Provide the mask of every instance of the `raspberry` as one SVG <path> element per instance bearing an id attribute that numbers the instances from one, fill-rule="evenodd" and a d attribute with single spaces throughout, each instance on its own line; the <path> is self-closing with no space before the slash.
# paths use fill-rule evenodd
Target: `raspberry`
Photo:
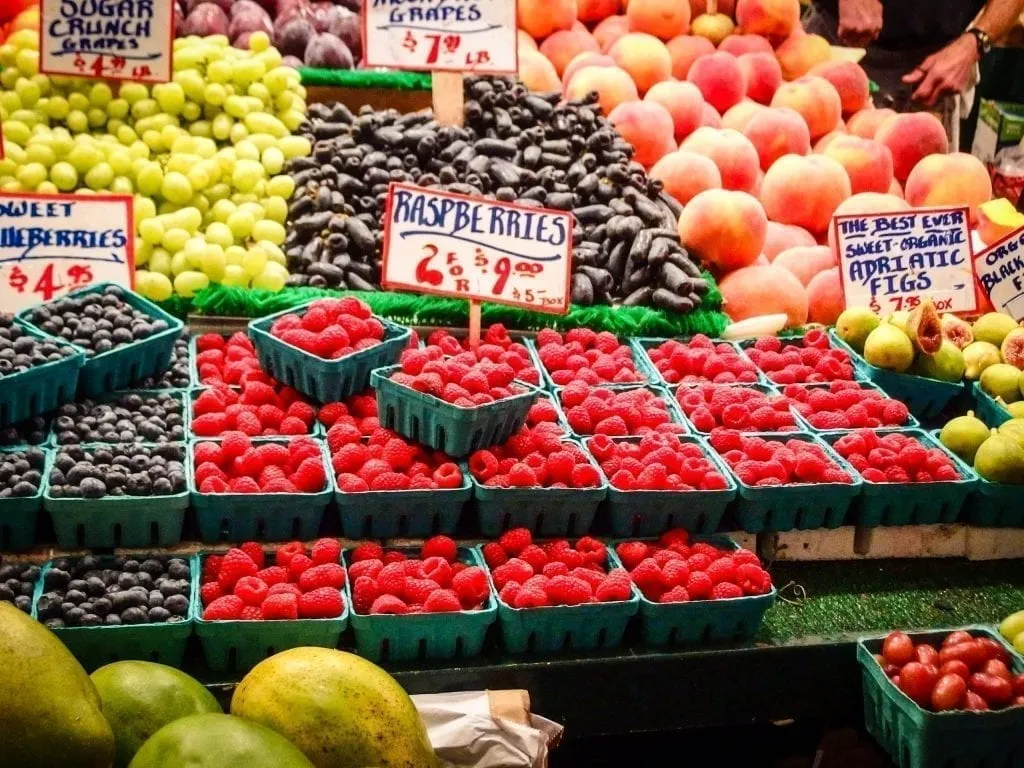
<path id="1" fill-rule="evenodd" d="M 246 576 L 239 579 L 233 588 L 233 593 L 242 599 L 245 604 L 251 606 L 259 606 L 263 601 L 267 595 L 270 586 L 260 580 L 257 576 Z"/>
<path id="2" fill-rule="evenodd" d="M 546 590 L 547 596 L 552 603 L 558 605 L 579 605 L 588 601 L 593 593 L 592 587 L 584 580 L 571 576 L 555 576 L 548 582 Z"/>
<path id="3" fill-rule="evenodd" d="M 323 490 L 326 483 L 326 476 L 321 457 L 311 457 L 303 460 L 294 473 L 290 475 L 289 480 L 297 487 L 300 492 L 313 493 Z"/>
<path id="4" fill-rule="evenodd" d="M 396 472 L 380 472 L 370 483 L 370 490 L 375 491 L 404 491 L 409 489 L 410 485 L 410 478 L 406 475 Z"/>
<path id="5" fill-rule="evenodd" d="M 343 473 L 338 476 L 337 483 L 339 490 L 344 493 L 354 493 L 365 492 L 369 490 L 369 485 L 360 477 L 356 475 L 348 473 Z"/>
<path id="6" fill-rule="evenodd" d="M 459 598 L 453 590 L 447 589 L 437 589 L 430 593 L 423 603 L 423 611 L 426 613 L 439 613 L 460 611 L 462 608 Z"/>
<path id="7" fill-rule="evenodd" d="M 515 591 L 512 607 L 519 609 L 524 609 L 542 607 L 552 605 L 544 589 L 538 586 L 522 587 Z"/>
<path id="8" fill-rule="evenodd" d="M 447 536 L 439 535 L 427 540 L 423 545 L 421 551 L 421 558 L 426 559 L 432 557 L 440 557 L 450 563 L 456 561 L 458 554 L 458 550 L 457 545 L 454 540 Z"/>
<path id="9" fill-rule="evenodd" d="M 214 580 L 202 585 L 200 589 L 200 593 L 203 605 L 208 605 L 217 599 L 223 596 L 224 592 L 218 582 Z"/>
<path id="10" fill-rule="evenodd" d="M 468 463 L 469 468 L 474 477 L 481 481 L 486 481 L 498 474 L 499 464 L 498 460 L 491 451 L 484 450 L 480 450 L 473 453 L 470 457 Z"/>
<path id="11" fill-rule="evenodd" d="M 399 615 L 409 613 L 409 608 L 403 600 L 391 594 L 383 594 L 373 601 L 369 611 L 370 614 L 388 614 Z"/>
<path id="12" fill-rule="evenodd" d="M 757 555 L 752 551 L 744 549 L 738 549 L 733 551 L 730 556 L 737 569 L 744 564 L 752 564 L 760 567 L 761 562 Z"/>
<path id="13" fill-rule="evenodd" d="M 487 599 L 490 593 L 490 587 L 486 575 L 482 569 L 476 566 L 471 566 L 460 571 L 453 576 L 451 585 L 464 608 L 473 609 L 479 608 Z"/>
<path id="14" fill-rule="evenodd" d="M 601 479 L 598 469 L 589 463 L 578 464 L 572 469 L 570 487 L 577 488 L 583 488 L 594 487 L 600 485 Z"/>
<path id="15" fill-rule="evenodd" d="M 388 462 L 393 469 L 400 471 L 407 469 L 413 463 L 413 450 L 405 441 L 400 438 L 394 438 L 387 441 L 384 447 L 382 455 L 383 460 Z"/>
<path id="16" fill-rule="evenodd" d="M 507 583 L 511 581 L 521 583 L 530 578 L 533 574 L 533 568 L 527 563 L 517 558 L 513 558 L 506 563 L 492 570 L 492 575 L 495 585 L 499 590 Z"/>
<path id="17" fill-rule="evenodd" d="M 298 580 L 304 572 L 312 567 L 312 560 L 304 554 L 296 554 L 289 562 L 287 566 L 290 576 L 292 580 Z"/>
<path id="18" fill-rule="evenodd" d="M 325 563 L 318 565 L 314 565 L 302 572 L 299 576 L 298 582 L 301 589 L 306 592 L 325 587 L 330 587 L 339 591 L 345 584 L 345 571 L 339 563 Z"/>
<path id="19" fill-rule="evenodd" d="M 265 599 L 260 607 L 261 617 L 265 620 L 293 620 L 299 617 L 299 600 L 294 594 L 282 593 L 270 595 Z"/>
<path id="20" fill-rule="evenodd" d="M 262 569 L 254 575 L 269 586 L 281 583 L 285 583 L 289 581 L 290 575 L 287 568 L 275 565 Z"/>
<path id="21" fill-rule="evenodd" d="M 463 477 L 462 472 L 458 465 L 453 462 L 449 461 L 442 464 L 433 472 L 432 479 L 438 488 L 451 490 L 463 487 Z"/>
<path id="22" fill-rule="evenodd" d="M 305 554 L 305 546 L 300 542 L 294 541 L 278 546 L 275 550 L 275 565 L 287 568 L 293 557 Z"/>
<path id="23" fill-rule="evenodd" d="M 311 619 L 334 618 L 341 616 L 344 610 L 344 600 L 339 590 L 328 587 L 323 587 L 312 590 L 302 595 L 298 600 L 298 609 L 300 617 Z"/>
<path id="24" fill-rule="evenodd" d="M 350 579 L 354 581 L 359 577 L 364 576 L 369 576 L 376 579 L 384 566 L 383 562 L 378 559 L 369 559 L 356 562 L 352 562 L 348 569 Z"/>
<path id="25" fill-rule="evenodd" d="M 526 562 L 533 568 L 534 572 L 540 572 L 548 562 L 548 556 L 542 548 L 536 545 L 532 544 L 523 549 L 518 557 Z"/>
<path id="26" fill-rule="evenodd" d="M 310 557 L 315 565 L 339 563 L 341 552 L 341 546 L 338 540 L 330 538 L 323 538 L 316 541 L 312 548 Z"/>
<path id="27" fill-rule="evenodd" d="M 665 591 L 665 584 L 661 570 L 653 558 L 647 558 L 639 563 L 632 571 L 631 576 L 633 581 L 648 599 L 655 600 Z"/>
<path id="28" fill-rule="evenodd" d="M 317 412 L 317 420 L 329 428 L 332 426 L 341 418 L 348 415 L 348 407 L 343 403 L 337 402 L 323 405 Z"/>
<path id="29" fill-rule="evenodd" d="M 619 558 L 627 570 L 632 571 L 645 559 L 649 556 L 650 547 L 645 543 L 640 541 L 620 542 L 616 547 L 616 554 Z"/>
<path id="30" fill-rule="evenodd" d="M 533 543 L 531 530 L 525 528 L 515 528 L 504 533 L 498 538 L 498 543 L 507 555 L 514 557 L 517 556 L 525 549 Z"/>
<path id="31" fill-rule="evenodd" d="M 355 425 L 344 422 L 339 422 L 328 429 L 326 437 L 329 448 L 332 453 L 338 452 L 342 446 L 352 443 L 360 443 L 362 438 L 361 432 Z"/>
<path id="32" fill-rule="evenodd" d="M 198 436 L 205 437 L 210 437 L 222 434 L 227 427 L 227 420 L 224 414 L 220 413 L 208 413 L 193 418 L 191 424 L 192 431 Z"/>
<path id="33" fill-rule="evenodd" d="M 665 592 L 658 598 L 657 602 L 662 603 L 669 603 L 688 602 L 690 599 L 690 595 L 685 587 L 681 585 L 678 585 Z"/>
<path id="34" fill-rule="evenodd" d="M 508 556 L 504 547 L 499 542 L 489 542 L 483 545 L 482 552 L 483 556 L 486 563 L 492 570 L 508 561 Z"/>
<path id="35" fill-rule="evenodd" d="M 715 585 L 711 590 L 710 597 L 713 600 L 738 598 L 743 596 L 743 589 L 734 583 L 726 582 L 722 582 Z"/>
<path id="36" fill-rule="evenodd" d="M 629 600 L 632 596 L 632 580 L 626 571 L 620 568 L 611 571 L 604 577 L 599 585 L 595 588 L 594 595 L 599 602 L 612 602 Z"/>
<path id="37" fill-rule="evenodd" d="M 691 599 L 698 600 L 707 598 L 711 595 L 714 585 L 709 575 L 702 571 L 692 571 L 686 583 L 686 590 Z"/>
<path id="38" fill-rule="evenodd" d="M 214 600 L 204 609 L 202 617 L 206 621 L 229 620 L 240 620 L 245 604 L 240 597 L 233 595 L 225 595 Z"/>
<path id="39" fill-rule="evenodd" d="M 746 595 L 753 595 L 766 594 L 771 591 L 771 576 L 757 564 L 749 563 L 744 563 L 737 566 L 736 573 L 736 583 Z"/>
<path id="40" fill-rule="evenodd" d="M 361 576 L 354 580 L 352 596 L 353 602 L 353 610 L 359 614 L 366 615 L 370 613 L 373 604 L 381 594 L 376 582 L 373 578 L 366 576 Z"/>
<path id="41" fill-rule="evenodd" d="M 407 557 L 404 553 L 393 550 L 385 553 L 383 557 L 383 561 L 385 565 L 393 563 L 405 561 Z"/>
<path id="42" fill-rule="evenodd" d="M 719 558 L 710 564 L 705 571 L 710 578 L 713 584 L 718 584 L 724 582 L 731 582 L 735 580 L 735 565 L 733 561 L 729 556 Z"/>
<path id="43" fill-rule="evenodd" d="M 268 590 L 268 597 L 273 595 L 284 594 L 290 594 L 297 598 L 301 596 L 302 592 L 298 585 L 293 583 L 280 583 L 271 586 Z"/>
<path id="44" fill-rule="evenodd" d="M 248 554 L 240 549 L 232 548 L 223 556 L 217 576 L 217 580 L 225 594 L 232 592 L 235 585 L 240 578 L 256 575 L 258 568 Z"/>
<path id="45" fill-rule="evenodd" d="M 945 465 L 938 467 L 933 473 L 934 480 L 939 481 L 951 481 L 960 479 L 960 473 L 950 464 L 945 464 Z"/>

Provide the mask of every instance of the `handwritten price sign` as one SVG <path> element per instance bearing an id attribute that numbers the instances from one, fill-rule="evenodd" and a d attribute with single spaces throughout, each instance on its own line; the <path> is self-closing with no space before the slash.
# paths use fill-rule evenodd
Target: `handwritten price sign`
<path id="1" fill-rule="evenodd" d="M 517 71 L 516 0 L 463 0 L 453 3 L 442 0 L 363 0 L 363 37 L 367 67 L 383 67 L 408 70 L 465 71 L 494 74 L 513 74 Z"/>
<path id="2" fill-rule="evenodd" d="M 837 216 L 833 220 L 846 307 L 866 306 L 882 314 L 913 309 L 927 297 L 943 312 L 971 312 L 977 309 L 973 258 L 970 241 L 968 208 L 922 209 L 895 213 Z"/>
<path id="3" fill-rule="evenodd" d="M 42 0 L 40 35 L 40 72 L 53 75 L 66 75 L 156 83 L 169 82 L 171 78 L 174 29 L 173 0 Z"/>
<path id="4" fill-rule="evenodd" d="M 572 242 L 572 216 L 567 212 L 520 206 L 394 183 L 389 188 L 384 231 L 383 282 L 385 287 L 517 306 L 562 315 L 568 311 Z"/>
<path id="5" fill-rule="evenodd" d="M 979 282 L 989 297 L 995 309 L 1010 315 L 1016 320 L 1024 320 L 1024 226 L 977 254 L 974 261 Z"/>
<path id="6" fill-rule="evenodd" d="M 134 246 L 131 196 L 82 196 L 17 193 L 0 195 L 0 306 L 6 312 L 15 312 L 90 283 L 107 281 L 132 287 L 134 272 Z"/>

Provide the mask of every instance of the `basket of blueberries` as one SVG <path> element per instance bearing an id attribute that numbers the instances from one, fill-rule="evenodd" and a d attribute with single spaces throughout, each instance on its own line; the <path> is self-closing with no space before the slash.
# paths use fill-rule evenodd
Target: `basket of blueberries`
<path id="1" fill-rule="evenodd" d="M 34 543 L 37 514 L 42 505 L 42 490 L 48 455 L 43 449 L 31 447 L 24 449 L 0 449 L 0 550 L 17 550 L 30 548 Z"/>
<path id="2" fill-rule="evenodd" d="M 80 558 L 57 558 L 44 565 L 35 594 L 34 608 L 37 619 L 53 630 L 82 664 L 90 669 L 118 660 L 135 659 L 155 661 L 174 666 L 180 665 L 192 630 L 191 601 L 196 565 L 194 557 L 173 557 L 141 554 L 117 556 L 88 555 Z"/>
<path id="3" fill-rule="evenodd" d="M 185 396 L 182 392 L 160 391 L 137 391 L 123 393 L 98 400 L 86 398 L 74 403 L 66 403 L 57 410 L 53 425 L 53 443 L 58 446 L 71 444 L 92 443 L 145 442 L 150 443 L 182 442 L 186 439 L 187 410 L 185 406 Z"/>
<path id="4" fill-rule="evenodd" d="M 11 314 L 0 314 L 0 427 L 5 427 L 52 410 L 62 403 L 74 399 L 78 384 L 80 371 L 85 362 L 85 353 L 69 344 L 60 342 L 18 320 Z"/>
<path id="5" fill-rule="evenodd" d="M 0 554 L 0 602 L 7 602 L 27 614 L 31 614 L 33 609 L 33 598 L 41 571 L 40 566 L 26 562 L 11 562 Z"/>

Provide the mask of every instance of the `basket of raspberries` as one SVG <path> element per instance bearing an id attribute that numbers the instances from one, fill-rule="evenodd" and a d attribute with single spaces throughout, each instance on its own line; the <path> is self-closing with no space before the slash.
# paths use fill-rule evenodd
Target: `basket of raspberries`
<path id="1" fill-rule="evenodd" d="M 475 451 L 467 461 L 473 483 L 480 530 L 484 536 L 493 538 L 510 528 L 526 527 L 543 535 L 580 535 L 589 531 L 598 507 L 605 497 L 607 485 L 592 457 L 574 441 L 564 439 L 560 429 L 552 423 L 542 423 L 532 428 L 524 427 L 503 444 Z"/>
<path id="2" fill-rule="evenodd" d="M 191 418 L 189 429 L 194 436 L 205 438 L 221 436 L 228 431 L 239 431 L 252 437 L 317 434 L 316 409 L 295 389 L 250 377 L 238 387 L 217 384 L 191 392 Z"/>
<path id="3" fill-rule="evenodd" d="M 406 661 L 424 659 L 470 658 L 480 653 L 489 627 L 496 619 L 496 607 L 481 557 L 475 549 L 461 548 L 448 536 L 436 536 L 426 540 L 420 549 L 385 549 L 377 543 L 367 542 L 345 551 L 345 561 L 349 571 L 352 608 L 351 621 L 359 654 L 375 661 Z"/>
<path id="4" fill-rule="evenodd" d="M 628 573 L 622 568 L 614 554 L 599 540 L 586 536 L 573 543 L 565 539 L 535 542 L 529 529 L 517 528 L 505 532 L 497 541 L 483 545 L 481 551 L 498 597 L 498 612 L 504 647 L 512 653 L 555 652 L 567 647 L 577 650 L 591 650 L 616 647 L 621 643 L 627 624 L 638 608 L 638 600 Z"/>
<path id="5" fill-rule="evenodd" d="M 587 328 L 576 328 L 567 331 L 564 336 L 557 331 L 550 329 L 541 330 L 532 341 L 538 359 L 542 367 L 545 380 L 549 388 L 565 386 L 574 381 L 580 381 L 593 386 L 647 383 L 648 377 L 642 370 L 638 370 L 635 353 L 630 344 L 622 342 L 612 333 L 605 331 L 597 333 Z"/>
<path id="6" fill-rule="evenodd" d="M 196 627 L 207 663 L 213 671 L 248 670 L 270 655 L 291 648 L 305 646 L 336 647 L 347 623 L 349 612 L 345 592 L 346 572 L 341 562 L 341 545 L 336 539 L 324 538 L 314 542 L 310 549 L 297 540 L 270 549 L 258 542 L 250 541 L 221 553 L 202 553 L 199 558 L 201 570 Z"/>
<path id="7" fill-rule="evenodd" d="M 800 338 L 784 339 L 774 336 L 766 336 L 738 343 L 746 355 L 773 384 L 784 385 L 796 383 L 818 383 L 839 380 L 852 380 L 856 378 L 856 370 L 849 354 L 844 350 L 833 347 L 826 332 L 814 328 Z"/>
<path id="8" fill-rule="evenodd" d="M 476 350 L 471 349 L 468 336 L 457 336 L 448 330 L 436 330 L 427 336 L 425 347 L 438 347 L 445 356 L 453 357 L 465 352 L 472 352 L 478 361 L 487 359 L 492 362 L 508 364 L 515 372 L 515 379 L 536 386 L 541 385 L 540 374 L 534 355 L 522 340 L 513 339 L 503 324 L 495 323 L 483 330 L 480 342 Z"/>
<path id="9" fill-rule="evenodd" d="M 703 384 L 763 383 L 767 380 L 733 342 L 715 341 L 702 334 L 697 334 L 688 340 L 648 338 L 638 338 L 634 342 L 642 353 L 641 364 L 653 380 L 669 386 Z"/>
<path id="10" fill-rule="evenodd" d="M 195 387 L 211 386 L 217 384 L 240 386 L 251 378 L 271 384 L 272 380 L 260 366 L 253 343 L 244 332 L 239 331 L 227 337 L 217 333 L 207 333 L 192 337 L 189 342 L 190 374 Z"/>
<path id="11" fill-rule="evenodd" d="M 861 526 L 947 524 L 955 522 L 978 482 L 977 474 L 929 434 L 921 430 L 865 430 L 823 436 L 862 478 L 862 492 L 857 504 L 857 524 Z"/>
<path id="12" fill-rule="evenodd" d="M 574 381 L 559 391 L 558 396 L 568 425 L 578 437 L 600 434 L 611 436 L 641 436 L 650 432 L 662 432 L 680 434 L 688 431 L 683 419 L 671 399 L 663 389 L 649 386 L 625 386 L 614 389 L 606 386 L 593 387 L 581 381 Z"/>
<path id="13" fill-rule="evenodd" d="M 770 576 L 756 554 L 740 547 L 727 536 L 691 536 L 686 530 L 674 529 L 663 534 L 656 540 L 634 540 L 618 542 L 614 550 L 640 592 L 640 612 L 645 642 L 655 645 L 748 641 L 756 636 L 766 612 L 775 603 L 776 593 Z"/>
<path id="14" fill-rule="evenodd" d="M 617 536 L 654 536 L 677 526 L 693 532 L 710 533 L 716 531 L 728 505 L 736 497 L 736 483 L 720 459 L 696 437 L 654 433 L 641 438 L 614 438 L 598 435 L 586 441 L 585 446 L 598 461 L 604 475 L 608 478 L 607 509 L 613 534 Z"/>
<path id="15" fill-rule="evenodd" d="M 705 435 L 720 427 L 752 432 L 780 432 L 795 431 L 799 429 L 788 398 L 777 393 L 773 387 L 761 384 L 729 385 L 703 384 L 677 388 L 675 394 L 676 402 L 696 431 Z"/>
<path id="16" fill-rule="evenodd" d="M 863 428 L 916 428 L 920 425 L 903 402 L 893 399 L 872 383 L 860 381 L 835 381 L 828 384 L 808 385 L 794 384 L 786 386 L 783 391 L 797 413 L 811 430 L 822 432 L 841 431 Z"/>
<path id="17" fill-rule="evenodd" d="M 250 322 L 248 331 L 262 368 L 273 377 L 321 403 L 336 402 L 367 387 L 373 369 L 393 364 L 410 340 L 411 330 L 373 315 L 367 304 L 352 296 L 339 299 L 321 299 Z"/>
<path id="18" fill-rule="evenodd" d="M 398 365 L 374 370 L 371 383 L 377 391 L 380 424 L 412 439 L 454 457 L 463 457 L 484 446 L 503 442 L 524 424 L 530 409 L 539 396 L 539 388 L 516 379 L 516 371 L 508 362 L 495 362 L 488 358 L 478 359 L 477 354 L 468 350 L 447 358 L 438 345 L 420 349 L 409 349 L 402 353 Z"/>

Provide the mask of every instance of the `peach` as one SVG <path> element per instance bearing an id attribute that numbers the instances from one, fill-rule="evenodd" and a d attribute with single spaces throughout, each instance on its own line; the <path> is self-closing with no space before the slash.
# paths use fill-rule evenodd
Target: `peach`
<path id="1" fill-rule="evenodd" d="M 689 4 L 691 13 L 691 18 L 695 18 L 700 15 L 708 13 L 708 9 L 707 0 L 689 0 Z M 734 16 L 735 0 L 719 0 L 717 4 L 717 12 L 723 14 L 730 16 Z"/>
<path id="2" fill-rule="evenodd" d="M 800 114 L 791 109 L 783 107 L 772 107 L 764 109 L 750 119 L 743 132 L 751 142 L 757 152 L 761 169 L 767 171 L 776 160 L 786 154 L 807 154 L 810 150 L 810 137 L 807 125 Z"/>
<path id="3" fill-rule="evenodd" d="M 770 261 L 783 251 L 802 246 L 815 246 L 817 242 L 814 236 L 806 230 L 798 226 L 769 221 L 766 230 L 765 242 L 763 251 L 766 258 Z"/>
<path id="4" fill-rule="evenodd" d="M 617 40 L 629 32 L 628 20 L 625 15 L 614 15 L 604 18 L 593 30 L 593 35 L 600 47 L 602 52 L 607 53 Z"/>
<path id="5" fill-rule="evenodd" d="M 723 187 L 728 190 L 751 192 L 754 188 L 757 181 L 759 166 L 757 152 L 752 143 L 741 133 L 733 129 L 702 127 L 692 133 L 682 144 L 680 148 L 706 155 L 716 164 L 721 175 Z"/>
<path id="6" fill-rule="evenodd" d="M 517 45 L 519 49 L 528 48 L 534 51 L 538 50 L 537 44 L 531 35 L 522 29 L 517 29 Z"/>
<path id="7" fill-rule="evenodd" d="M 778 254 L 772 261 L 774 265 L 786 269 L 796 276 L 803 285 L 807 286 L 815 275 L 836 265 L 837 261 L 833 250 L 827 246 L 815 245 L 807 247 L 796 247 L 788 249 Z"/>
<path id="8" fill-rule="evenodd" d="M 520 0 L 517 4 L 517 18 L 518 26 L 529 34 L 535 39 L 542 39 L 559 30 L 567 30 L 572 27 L 577 18 L 576 0 Z"/>
<path id="9" fill-rule="evenodd" d="M 633 145 L 635 149 L 634 160 L 647 168 L 653 165 L 662 157 L 675 149 L 673 117 L 661 104 L 639 100 L 620 103 L 609 115 L 609 120 L 624 139 Z"/>
<path id="10" fill-rule="evenodd" d="M 906 179 L 905 190 L 906 201 L 913 207 L 940 207 L 965 205 L 970 207 L 972 222 L 978 221 L 978 207 L 992 198 L 991 178 L 984 164 L 971 154 L 957 152 L 950 154 L 931 154 L 919 161 Z"/>
<path id="11" fill-rule="evenodd" d="M 841 203 L 834 211 L 833 217 L 852 215 L 890 213 L 895 213 L 911 209 L 910 207 L 902 198 L 889 193 L 863 192 L 851 196 Z M 830 248 L 835 248 L 834 226 L 830 225 L 828 230 L 827 241 Z"/>
<path id="12" fill-rule="evenodd" d="M 760 35 L 778 40 L 788 37 L 800 24 L 800 0 L 737 0 L 735 12 L 737 23 L 744 33 Z"/>
<path id="13" fill-rule="evenodd" d="M 561 90 L 561 84 L 554 66 L 544 55 L 529 49 L 519 51 L 519 68 L 518 72 L 519 78 L 529 90 L 540 92 L 557 91 Z"/>
<path id="14" fill-rule="evenodd" d="M 772 264 L 767 257 L 762 253 L 752 264 L 752 266 L 766 266 Z"/>
<path id="15" fill-rule="evenodd" d="M 698 194 L 689 201 L 680 216 L 678 227 L 681 243 L 720 271 L 728 271 L 749 265 L 760 255 L 763 247 L 766 224 L 764 209 L 757 199 L 747 193 L 720 189 L 709 189 Z"/>
<path id="16" fill-rule="evenodd" d="M 842 286 L 839 267 L 835 266 L 816 274 L 807 285 L 808 313 L 808 322 L 833 325 L 845 308 L 845 298 Z"/>
<path id="17" fill-rule="evenodd" d="M 945 154 L 948 150 L 948 140 L 942 123 L 932 114 L 925 112 L 914 112 L 895 115 L 884 122 L 877 131 L 875 138 L 889 148 L 892 154 L 895 178 L 902 183 L 906 181 L 913 168 L 923 158 L 931 154 Z"/>
<path id="18" fill-rule="evenodd" d="M 820 154 L 824 153 L 834 140 L 840 137 L 850 135 L 843 131 L 838 129 L 826 134 L 815 142 L 812 148 L 812 152 Z"/>
<path id="19" fill-rule="evenodd" d="M 677 0 L 630 0 L 626 12 L 630 31 L 647 33 L 667 41 L 676 36 L 684 34 L 688 31 L 690 22 L 690 9 L 688 3 Z"/>
<path id="20" fill-rule="evenodd" d="M 905 199 L 904 191 L 902 186 L 899 181 L 894 178 L 892 182 L 888 191 L 888 194 L 898 197 L 900 199 Z"/>
<path id="21" fill-rule="evenodd" d="M 672 60 L 672 74 L 676 79 L 685 80 L 691 67 L 698 58 L 714 52 L 715 48 L 711 42 L 703 37 L 687 35 L 680 35 L 669 40 L 666 44 Z"/>
<path id="22" fill-rule="evenodd" d="M 717 46 L 735 30 L 735 24 L 730 17 L 721 13 L 714 14 L 702 14 L 693 19 L 690 26 L 691 33 L 706 38 Z"/>
<path id="23" fill-rule="evenodd" d="M 596 41 L 590 33 L 585 31 L 581 33 L 574 30 L 559 30 L 547 37 L 539 46 L 539 52 L 544 55 L 551 61 L 560 77 L 562 76 L 567 66 L 573 58 L 582 53 L 599 53 L 600 49 Z"/>
<path id="24" fill-rule="evenodd" d="M 644 100 L 656 102 L 665 108 L 673 118 L 675 139 L 678 144 L 700 126 L 703 114 L 704 101 L 699 89 L 691 83 L 683 81 L 666 81 L 655 84 L 645 95 Z"/>
<path id="25" fill-rule="evenodd" d="M 771 106 L 783 106 L 792 108 L 800 114 L 807 123 L 812 141 L 837 128 L 841 115 L 841 102 L 837 91 L 828 81 L 816 76 L 808 75 L 791 82 L 781 84 L 771 101 Z"/>
<path id="26" fill-rule="evenodd" d="M 806 74 L 815 66 L 830 60 L 832 55 L 830 43 L 822 36 L 815 34 L 794 34 L 789 37 L 776 49 L 775 54 L 780 64 L 784 79 L 793 80 Z"/>
<path id="27" fill-rule="evenodd" d="M 620 12 L 621 8 L 620 0 L 577 0 L 577 16 L 580 22 L 591 23 L 599 22 Z"/>
<path id="28" fill-rule="evenodd" d="M 575 72 L 565 89 L 565 96 L 567 100 L 583 98 L 590 92 L 597 92 L 600 106 L 604 114 L 608 115 L 618 104 L 628 101 L 635 100 L 639 97 L 635 83 L 626 72 L 616 67 L 587 66 Z"/>
<path id="29" fill-rule="evenodd" d="M 614 59 L 604 54 L 589 52 L 585 52 L 576 55 L 566 66 L 562 74 L 561 79 L 563 88 L 568 84 L 575 72 L 587 66 L 615 67 Z"/>
<path id="30" fill-rule="evenodd" d="M 715 52 L 699 59 L 693 63 L 686 78 L 700 89 L 706 101 L 722 114 L 744 97 L 746 90 L 744 76 L 736 58 L 729 53 Z"/>
<path id="31" fill-rule="evenodd" d="M 765 104 L 769 104 L 782 82 L 782 70 L 777 59 L 770 53 L 745 53 L 739 57 L 738 61 L 747 85 L 747 98 Z"/>
<path id="32" fill-rule="evenodd" d="M 985 245 L 991 245 L 1009 235 L 1024 224 L 1024 214 L 1019 213 L 1008 199 L 1001 197 L 979 205 L 977 213 L 977 233 Z"/>
<path id="33" fill-rule="evenodd" d="M 763 36 L 751 34 L 734 34 L 723 40 L 718 46 L 718 50 L 732 54 L 738 57 L 750 53 L 763 53 L 774 54 L 771 44 Z"/>
<path id="34" fill-rule="evenodd" d="M 846 170 L 850 180 L 851 190 L 855 194 L 862 192 L 876 192 L 883 193 L 888 191 L 893 178 L 893 165 L 891 153 L 885 146 L 876 141 L 849 135 L 839 135 L 824 149 L 823 154 L 837 161 Z"/>
<path id="35" fill-rule="evenodd" d="M 773 265 L 763 266 L 749 266 L 730 273 L 720 281 L 719 288 L 724 300 L 724 311 L 734 323 L 753 317 L 774 314 L 787 314 L 787 326 L 795 327 L 806 323 L 808 314 L 808 303 L 806 290 L 797 278 L 786 270 Z"/>
<path id="36" fill-rule="evenodd" d="M 722 117 L 722 126 L 743 132 L 745 127 L 756 114 L 769 108 L 750 99 L 743 99 L 727 111 Z"/>
<path id="37" fill-rule="evenodd" d="M 801 226 L 817 235 L 825 233 L 835 210 L 840 203 L 851 195 L 850 181 L 844 168 L 832 158 L 821 155 L 811 155 L 803 156 L 792 154 L 779 158 L 766 172 L 761 192 L 761 198 L 769 218 L 776 221 Z"/>
<path id="38" fill-rule="evenodd" d="M 662 157 L 651 169 L 649 173 L 651 178 L 663 181 L 664 191 L 683 205 L 687 205 L 694 196 L 708 189 L 716 189 L 721 187 L 721 175 L 716 165 L 706 156 L 684 150 L 677 150 Z"/>
<path id="39" fill-rule="evenodd" d="M 632 32 L 623 36 L 612 46 L 610 53 L 620 68 L 627 72 L 635 82 L 639 92 L 642 96 L 655 83 L 671 79 L 672 75 L 672 62 L 671 57 L 664 43 L 657 38 L 647 33 Z"/>
<path id="40" fill-rule="evenodd" d="M 894 110 L 883 108 L 878 109 L 867 107 L 856 112 L 847 119 L 847 128 L 850 133 L 865 138 L 873 139 L 881 125 L 890 118 L 897 114 Z"/>
<path id="41" fill-rule="evenodd" d="M 840 96 L 843 115 L 852 115 L 869 106 L 870 102 L 869 80 L 863 68 L 855 62 L 840 60 L 828 60 L 815 64 L 808 73 L 825 78 L 835 87 Z"/>
<path id="42" fill-rule="evenodd" d="M 722 124 L 721 117 L 715 108 L 705 102 L 702 113 L 701 126 L 716 128 L 721 128 Z"/>

